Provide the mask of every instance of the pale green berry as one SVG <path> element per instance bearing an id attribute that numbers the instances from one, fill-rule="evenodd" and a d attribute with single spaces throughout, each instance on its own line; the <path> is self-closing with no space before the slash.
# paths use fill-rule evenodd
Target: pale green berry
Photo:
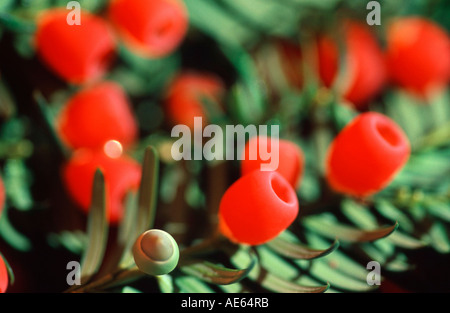
<path id="1" fill-rule="evenodd" d="M 171 272 L 177 266 L 179 258 L 179 251 L 177 243 L 171 235 L 164 231 L 156 229 L 152 229 L 141 234 L 136 241 L 133 247 L 133 254 L 135 262 L 138 268 L 143 272 L 150 275 L 163 275 Z"/>

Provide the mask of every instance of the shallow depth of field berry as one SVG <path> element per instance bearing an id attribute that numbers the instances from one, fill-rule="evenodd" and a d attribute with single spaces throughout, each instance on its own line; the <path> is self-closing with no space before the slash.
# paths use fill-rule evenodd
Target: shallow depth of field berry
<path id="1" fill-rule="evenodd" d="M 57 0 L 26 1 L 0 0 L 0 293 L 231 293 L 235 294 L 306 293 L 407 293 L 450 292 L 450 19 L 448 0 L 381 1 L 355 0 L 81 0 L 77 1 Z M 157 296 L 147 300 L 151 307 L 163 298 Z M 174 308 L 184 306 L 173 300 Z"/>

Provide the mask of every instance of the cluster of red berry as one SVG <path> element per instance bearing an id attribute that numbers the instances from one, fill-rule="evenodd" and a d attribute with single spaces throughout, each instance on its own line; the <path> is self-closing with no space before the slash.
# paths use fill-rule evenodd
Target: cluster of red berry
<path id="1" fill-rule="evenodd" d="M 366 25 L 351 20 L 343 24 L 343 53 L 338 45 L 341 40 L 328 34 L 318 36 L 311 48 L 316 61 L 314 65 L 318 78 L 325 87 L 333 89 L 344 99 L 358 110 L 365 111 L 369 102 L 388 84 L 400 87 L 419 97 L 425 98 L 446 86 L 450 78 L 450 40 L 445 31 L 430 20 L 417 17 L 395 19 L 389 26 L 387 36 L 387 50 L 383 51 L 371 29 Z M 261 157 L 254 161 L 248 158 L 248 144 L 241 166 L 243 176 L 231 186 L 222 198 L 219 215 L 219 227 L 224 235 L 236 242 L 253 245 L 264 243 L 274 238 L 294 221 L 298 213 L 298 204 L 295 191 L 303 170 L 304 160 L 301 150 L 293 142 L 279 140 L 279 169 L 275 172 L 260 172 Z M 360 114 L 335 137 L 329 148 L 326 163 L 326 179 L 330 187 L 335 191 L 355 197 L 367 197 L 385 188 L 408 161 L 410 153 L 410 145 L 407 137 L 395 122 L 383 114 L 368 111 Z M 302 72 L 302 51 L 297 45 L 281 40 L 278 44 L 280 54 L 286 58 L 281 64 L 288 79 L 293 87 L 301 89 L 304 83 Z M 346 60 L 340 66 L 341 52 Z"/>
<path id="2" fill-rule="evenodd" d="M 76 84 L 84 83 L 101 78 L 112 63 L 116 48 L 116 42 L 120 40 L 134 51 L 148 57 L 159 57 L 170 53 L 181 43 L 187 31 L 188 25 L 187 12 L 182 1 L 178 0 L 160 0 L 156 1 L 136 0 L 131 1 L 121 0 L 113 0 L 108 2 L 107 19 L 85 11 L 81 11 L 80 25 L 69 25 L 67 21 L 68 11 L 63 9 L 50 9 L 42 13 L 38 20 L 38 27 L 35 38 L 37 51 L 44 63 L 53 71 L 66 81 Z"/>
<path id="3" fill-rule="evenodd" d="M 449 77 L 448 57 L 440 58 L 441 66 L 434 66 L 432 61 L 449 51 L 448 36 L 430 21 L 417 18 L 405 18 L 393 22 L 388 33 L 388 49 L 384 54 L 368 26 L 353 22 L 344 24 L 346 60 L 344 69 L 340 69 L 338 41 L 330 36 L 319 36 L 314 47 L 317 57 L 317 73 L 324 86 L 335 89 L 359 110 L 382 89 L 389 77 L 397 84 L 423 96 L 430 90 L 446 84 Z M 137 134 L 137 127 L 126 96 L 120 86 L 111 82 L 103 82 L 85 88 L 72 97 L 60 116 L 58 129 L 65 142 L 77 151 L 65 167 L 64 176 L 69 191 L 83 208 L 87 209 L 90 201 L 90 185 L 95 167 L 102 167 L 109 186 L 110 222 L 117 222 L 121 219 L 123 197 L 127 191 L 136 189 L 140 178 L 140 166 L 124 156 L 119 157 L 108 154 L 105 144 L 115 140 L 125 147 L 133 144 Z M 219 221 L 221 232 L 234 241 L 249 244 L 260 244 L 273 238 L 292 223 L 298 213 L 298 203 L 295 190 L 299 185 L 305 159 L 300 148 L 288 140 L 279 140 L 277 145 L 280 159 L 279 168 L 274 172 L 260 172 L 261 157 L 255 160 L 245 159 L 242 163 L 242 177 L 224 194 L 220 208 Z M 386 186 L 407 161 L 410 151 L 408 140 L 400 128 L 387 117 L 374 111 L 361 114 L 341 131 L 330 146 L 327 162 L 326 178 L 333 190 L 359 197 L 371 195 Z M 85 49 L 87 42 L 78 42 L 79 50 L 72 49 L 74 42 L 69 42 L 66 35 L 60 36 L 61 46 L 69 46 L 74 62 L 61 61 L 61 55 L 67 58 L 69 54 L 52 55 L 56 49 L 45 48 L 47 42 L 57 42 L 61 30 L 78 32 L 65 23 L 65 16 L 57 11 L 46 13 L 37 34 L 38 49 L 47 64 L 63 77 L 72 82 L 91 80 L 105 69 L 104 55 L 110 55 L 115 43 L 110 30 L 99 17 L 86 15 L 83 28 L 91 35 L 75 35 L 75 40 L 88 40 L 99 36 L 94 29 L 103 34 L 104 41 L 95 40 L 99 53 L 95 56 L 90 55 L 97 49 Z M 186 22 L 167 21 L 144 26 L 140 13 L 129 9 L 132 3 L 142 5 L 141 1 L 118 1 L 111 1 L 110 16 L 125 41 L 140 52 L 147 50 L 147 55 L 160 56 L 175 48 L 185 31 Z M 165 110 L 171 123 L 192 126 L 193 117 L 208 118 L 201 101 L 205 97 L 218 102 L 225 88 L 220 79 L 208 73 L 183 72 L 173 79 L 167 93 Z M 182 6 L 175 6 L 167 16 L 186 17 Z M 148 11 L 156 12 L 160 6 L 175 5 L 170 1 L 162 1 Z M 285 45 L 284 52 L 299 57 L 301 53 Z M 424 73 L 415 63 L 431 64 Z M 124 11 L 136 14 L 137 23 L 130 23 L 131 16 Z M 407 40 L 401 36 L 401 32 L 409 32 L 411 37 Z M 272 145 L 269 139 L 257 143 Z M 435 45 L 423 45 L 430 40 Z M 412 73 L 404 76 L 405 69 Z M 298 85 L 299 77 L 293 73 Z M 167 41 L 161 41 L 164 36 L 168 37 Z M 248 142 L 245 153 L 249 153 Z"/>
<path id="4" fill-rule="evenodd" d="M 36 49 L 43 63 L 57 75 L 69 83 L 80 86 L 80 88 L 67 102 L 57 118 L 56 129 L 62 140 L 73 152 L 63 169 L 63 179 L 68 192 L 80 207 L 85 211 L 89 209 L 92 183 L 95 170 L 100 167 L 105 175 L 108 203 L 107 210 L 110 223 L 117 223 L 121 219 L 123 211 L 123 200 L 127 192 L 136 191 L 139 185 L 141 168 L 139 164 L 122 153 L 122 149 L 132 146 L 138 137 L 138 128 L 130 102 L 123 88 L 116 82 L 102 80 L 113 59 L 117 37 L 134 53 L 147 58 L 162 57 L 174 51 L 179 45 L 187 32 L 188 24 L 187 12 L 182 1 L 176 0 L 159 0 L 155 1 L 139 0 L 114 0 L 109 2 L 106 19 L 82 10 L 80 25 L 68 25 L 67 20 L 67 11 L 60 9 L 53 9 L 43 12 L 38 21 L 38 28 L 35 35 Z M 219 101 L 225 89 L 223 82 L 213 74 L 187 71 L 180 73 L 170 81 L 166 93 L 165 112 L 170 123 L 192 126 L 193 116 L 199 116 L 207 120 L 207 115 L 201 104 L 204 99 Z"/>
<path id="5" fill-rule="evenodd" d="M 137 125 L 128 99 L 123 89 L 115 82 L 101 82 L 94 85 L 83 88 L 70 98 L 60 113 L 57 119 L 57 130 L 63 140 L 73 151 L 72 155 L 63 168 L 63 178 L 68 192 L 84 210 L 88 211 L 91 199 L 91 192 L 94 174 L 97 168 L 101 168 L 107 183 L 108 214 L 110 222 L 115 223 L 120 220 L 122 213 L 122 201 L 128 191 L 137 190 L 140 179 L 140 166 L 137 162 L 123 154 L 123 149 L 132 145 L 137 137 Z"/>
<path id="6" fill-rule="evenodd" d="M 387 31 L 385 38 L 385 49 L 379 42 L 373 28 L 363 23 L 350 20 L 346 21 L 340 28 L 331 32 L 318 34 L 313 41 L 308 43 L 303 47 L 290 42 L 281 41 L 278 45 L 279 52 L 283 59 L 282 63 L 283 69 L 291 85 L 300 89 L 304 86 L 304 78 L 301 73 L 305 57 L 311 57 L 310 62 L 314 69 L 321 84 L 326 87 L 335 90 L 340 97 L 359 110 L 367 110 L 367 104 L 377 96 L 386 86 L 390 85 L 402 88 L 416 96 L 425 99 L 446 86 L 450 77 L 450 40 L 445 30 L 432 21 L 421 17 L 402 17 L 388 22 Z"/>
<path id="7" fill-rule="evenodd" d="M 220 204 L 219 219 L 219 226 L 222 233 L 233 241 L 253 245 L 260 244 L 271 240 L 292 224 L 298 214 L 299 208 L 296 191 L 299 186 L 305 162 L 302 150 L 293 142 L 286 140 L 278 140 L 278 144 L 274 144 L 273 140 L 259 137 L 255 137 L 248 142 L 244 151 L 245 155 L 241 164 L 242 177 L 231 186 L 224 195 Z M 328 156 L 326 163 L 326 178 L 331 188 L 338 192 L 356 197 L 365 197 L 369 196 L 385 187 L 408 160 L 410 153 L 409 141 L 397 124 L 387 117 L 379 113 L 373 112 L 367 112 L 359 115 L 338 134 L 329 147 Z M 258 145 L 268 145 L 269 151 L 275 148 L 275 154 L 279 156 L 279 166 L 276 171 L 260 171 L 261 165 L 264 161 L 259 153 L 257 160 L 250 159 L 249 148 L 253 141 L 258 141 Z"/>
<path id="8" fill-rule="evenodd" d="M 66 82 L 76 85 L 80 88 L 67 102 L 57 118 L 56 128 L 64 143 L 72 149 L 72 156 L 63 167 L 63 179 L 69 193 L 85 212 L 89 208 L 94 171 L 98 168 L 102 169 L 106 180 L 109 221 L 114 224 L 121 220 L 123 212 L 123 200 L 127 192 L 137 190 L 141 173 L 141 166 L 122 152 L 138 140 L 138 127 L 127 95 L 119 83 L 101 80 L 112 62 L 117 40 L 122 40 L 129 48 L 145 57 L 160 57 L 171 53 L 183 40 L 188 28 L 187 12 L 181 0 L 111 0 L 108 6 L 108 19 L 82 11 L 81 25 L 67 25 L 67 11 L 59 9 L 48 10 L 39 17 L 35 39 L 36 49 L 43 63 Z M 366 109 L 365 104 L 379 93 L 388 80 L 422 97 L 447 84 L 450 77 L 450 42 L 447 33 L 431 22 L 420 18 L 403 18 L 393 22 L 387 34 L 387 48 L 384 53 L 370 29 L 365 25 L 350 21 L 344 25 L 345 68 L 340 68 L 341 51 L 338 47 L 339 40 L 329 35 L 320 36 L 314 43 L 317 74 L 324 86 L 334 89 L 345 99 L 359 109 Z M 244 150 L 245 156 L 241 164 L 241 176 L 223 195 L 219 210 L 219 228 L 222 234 L 235 242 L 252 245 L 259 245 L 272 239 L 292 224 L 298 215 L 299 205 L 296 190 L 300 188 L 305 159 L 299 146 L 288 140 L 280 139 L 275 143 L 272 138 L 255 137 L 248 142 Z M 339 133 L 330 145 L 326 165 L 326 180 L 335 191 L 357 197 L 367 197 L 384 188 L 408 160 L 410 152 L 408 139 L 399 127 L 389 118 L 379 113 L 366 112 L 360 114 Z M 219 102 L 226 89 L 220 78 L 208 73 L 182 72 L 172 80 L 166 94 L 165 110 L 171 123 L 191 126 L 195 117 L 209 118 L 201 102 L 204 98 Z M 249 147 L 265 145 L 264 149 L 274 149 L 279 158 L 279 167 L 274 171 L 260 171 L 261 165 L 264 161 L 260 155 L 254 160 L 249 158 Z M 303 86 L 303 79 L 297 70 L 301 66 L 290 66 L 286 69 L 297 87 Z M 0 291 L 5 291 L 8 281 L 5 265 L 0 256 Z M 284 52 L 301 59 L 302 53 L 291 46 L 283 46 Z M 4 189 L 0 183 L 0 204 L 4 203 Z"/>
<path id="9" fill-rule="evenodd" d="M 108 3 L 106 18 L 81 10 L 80 25 L 69 25 L 67 21 L 68 11 L 63 9 L 52 9 L 44 11 L 38 18 L 35 44 L 38 55 L 44 64 L 63 80 L 80 88 L 67 102 L 57 118 L 56 129 L 62 140 L 72 151 L 71 157 L 64 166 L 62 175 L 68 193 L 85 212 L 89 209 L 94 172 L 97 168 L 101 168 L 105 177 L 107 193 L 107 212 L 110 223 L 115 224 L 121 219 L 123 212 L 123 200 L 128 191 L 136 191 L 140 182 L 141 166 L 134 160 L 124 154 L 122 150 L 134 145 L 138 136 L 138 129 L 131 103 L 123 88 L 116 82 L 102 80 L 114 58 L 117 41 L 122 41 L 129 49 L 143 57 L 149 58 L 162 57 L 172 52 L 179 46 L 187 31 L 188 23 L 187 12 L 182 0 L 159 0 L 155 1 L 139 0 L 113 0 Z M 175 105 L 182 92 L 177 90 L 177 97 L 172 97 Z M 177 89 L 186 88 L 182 78 Z M 177 110 L 169 107 L 176 119 Z"/>

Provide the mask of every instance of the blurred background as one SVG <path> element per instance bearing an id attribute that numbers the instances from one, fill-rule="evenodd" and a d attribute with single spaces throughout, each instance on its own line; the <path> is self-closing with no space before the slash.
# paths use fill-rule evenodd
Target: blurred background
<path id="1" fill-rule="evenodd" d="M 4 185 L 5 199 L 0 217 L 0 251 L 14 273 L 15 281 L 6 292 L 63 292 L 66 288 L 67 262 L 79 259 L 89 241 L 86 233 L 87 215 L 69 189 L 69 179 L 77 186 L 89 183 L 61 174 L 79 147 L 70 141 L 68 133 L 82 142 L 90 131 L 100 133 L 109 126 L 99 122 L 110 114 L 94 110 L 96 97 L 85 113 L 98 119 L 76 121 L 64 131 L 60 126 L 62 114 L 77 93 L 100 81 L 114 82 L 121 87 L 131 114 L 131 128 L 137 128 L 129 143 L 120 145 L 120 152 L 141 165 L 145 148 L 151 144 L 158 151 L 160 162 L 158 198 L 155 226 L 170 232 L 182 247 L 210 235 L 214 228 L 218 204 L 224 192 L 240 175 L 239 161 L 209 162 L 204 160 L 176 162 L 171 157 L 171 128 L 200 112 L 210 123 L 222 125 L 279 125 L 281 136 L 301 146 L 305 156 L 305 166 L 300 186 L 296 189 L 300 205 L 300 216 L 290 231 L 310 246 L 325 249 L 346 226 L 338 249 L 318 260 L 291 262 L 264 247 L 257 247 L 262 268 L 278 270 L 283 279 L 307 285 L 331 284 L 330 292 L 449 292 L 450 238 L 450 97 L 448 85 L 450 75 L 449 30 L 450 1 L 442 0 L 377 1 L 368 9 L 368 1 L 344 0 L 178 0 L 140 10 L 141 1 L 133 1 L 129 11 L 111 8 L 113 1 L 103 0 L 78 1 L 81 9 L 102 20 L 110 31 L 86 31 L 93 36 L 77 36 L 70 45 L 71 25 L 45 29 L 42 15 L 58 7 L 69 13 L 66 0 L 1 0 L 0 5 L 0 174 Z M 364 200 L 334 193 L 324 179 L 324 162 L 328 146 L 337 133 L 355 116 L 368 110 L 386 114 L 402 128 L 410 141 L 412 150 L 408 163 L 386 188 Z M 289 292 L 253 276 L 226 287 L 214 285 L 183 272 L 173 274 L 169 290 L 193 292 L 264 291 Z M 356 234 L 396 223 L 400 225 L 392 235 L 372 242 L 359 242 Z M 365 281 L 367 263 L 376 259 L 381 265 L 383 282 L 375 291 Z M 152 292 L 164 291 L 159 280 L 149 278 L 132 285 L 134 291 Z M 168 20 L 157 39 L 148 39 L 146 31 L 153 30 L 159 18 Z M 240 266 L 239 262 L 219 254 L 212 257 L 215 262 Z M 85 68 L 87 74 L 93 68 L 99 71 L 82 79 L 73 73 Z M 110 225 L 111 238 L 117 237 L 118 225 Z M 117 115 L 110 128 L 126 123 Z M 135 12 L 148 10 L 151 19 Z M 368 25 L 369 17 L 378 24 Z M 179 77 L 194 75 L 184 81 Z"/>

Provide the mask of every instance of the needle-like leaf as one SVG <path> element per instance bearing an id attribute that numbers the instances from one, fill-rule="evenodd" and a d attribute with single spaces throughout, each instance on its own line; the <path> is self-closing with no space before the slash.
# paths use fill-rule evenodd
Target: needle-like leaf
<path id="1" fill-rule="evenodd" d="M 232 269 L 210 263 L 210 262 L 199 261 L 192 264 L 181 267 L 181 270 L 185 273 L 198 278 L 206 282 L 221 285 L 226 285 L 238 282 L 247 276 L 248 274 L 253 268 L 256 263 L 256 259 L 257 258 L 253 257 L 250 264 L 246 268 L 242 269 Z"/>
<path id="2" fill-rule="evenodd" d="M 376 229 L 372 230 L 363 230 L 342 224 L 336 221 L 331 221 L 327 219 L 320 216 L 312 216 L 304 220 L 304 226 L 328 238 L 337 239 L 344 241 L 351 242 L 368 242 L 377 240 L 388 236 L 394 232 L 398 227 L 398 222 L 391 226 Z"/>
<path id="3" fill-rule="evenodd" d="M 106 206 L 105 183 L 104 176 L 100 169 L 97 169 L 94 176 L 91 205 L 88 220 L 88 245 L 81 259 L 81 283 L 83 284 L 89 281 L 92 276 L 98 271 L 102 263 L 107 242 L 108 228 L 108 224 L 106 214 Z"/>
<path id="4" fill-rule="evenodd" d="M 331 253 L 336 250 L 339 246 L 339 242 L 340 241 L 336 240 L 326 249 L 321 250 L 317 249 L 313 249 L 301 244 L 292 242 L 279 237 L 277 237 L 266 244 L 269 248 L 281 255 L 290 258 L 295 259 L 299 259 L 310 260 L 325 256 Z"/>
<path id="5" fill-rule="evenodd" d="M 159 158 L 156 149 L 151 146 L 146 148 L 143 162 L 141 183 L 139 188 L 138 199 L 138 206 L 136 230 L 136 234 L 138 235 L 147 230 L 153 226 L 156 205 L 158 185 L 159 165 Z"/>
<path id="6" fill-rule="evenodd" d="M 59 152 L 62 158 L 67 159 L 69 158 L 70 153 L 67 147 L 63 144 L 61 139 L 57 132 L 55 127 L 54 122 L 55 117 L 51 113 L 48 107 L 48 103 L 42 94 L 38 91 L 34 91 L 33 95 L 34 101 L 35 101 L 45 123 L 45 125 L 50 136 L 49 137 L 53 143 L 58 149 L 57 151 Z"/>
<path id="7" fill-rule="evenodd" d="M 151 146 L 146 148 L 142 167 L 142 173 L 141 182 L 139 188 L 137 203 L 137 211 L 133 208 L 128 207 L 129 212 L 125 213 L 125 219 L 121 225 L 120 234 L 120 239 L 124 247 L 124 252 L 120 263 L 122 267 L 129 265 L 131 258 L 131 248 L 137 238 L 140 234 L 153 227 L 154 219 L 156 209 L 159 174 L 159 160 L 157 152 L 155 148 Z M 124 237 L 125 234 L 127 238 Z"/>
<path id="8" fill-rule="evenodd" d="M 292 264 L 262 245 L 257 248 L 258 261 L 253 268 L 248 274 L 249 279 L 259 284 L 266 289 L 274 292 L 291 293 L 321 293 L 326 291 L 330 286 L 329 284 L 316 286 L 307 286 L 302 283 L 297 282 L 301 276 L 297 268 Z M 242 266 L 251 260 L 251 255 L 248 250 L 241 247 L 241 248 L 236 251 L 231 253 L 230 259 L 234 265 Z M 276 274 L 272 273 L 276 270 Z"/>
<path id="9" fill-rule="evenodd" d="M 289 281 L 278 277 L 273 274 L 267 272 L 262 275 L 265 278 L 261 282 L 262 286 L 270 290 L 281 293 L 324 293 L 329 289 L 330 285 L 329 283 L 323 286 L 305 286 L 295 283 Z"/>

